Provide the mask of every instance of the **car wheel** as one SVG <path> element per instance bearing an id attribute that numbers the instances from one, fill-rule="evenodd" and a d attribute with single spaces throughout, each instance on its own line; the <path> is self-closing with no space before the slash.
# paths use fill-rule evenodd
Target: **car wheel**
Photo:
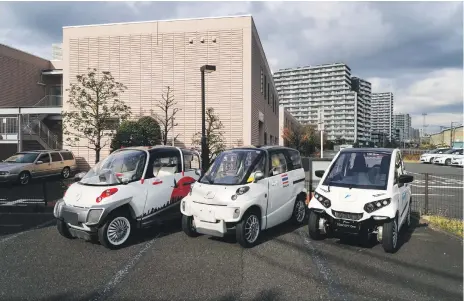
<path id="1" fill-rule="evenodd" d="M 61 174 L 63 178 L 64 179 L 68 179 L 70 176 L 71 172 L 69 167 L 64 167 L 61 173 Z"/>
<path id="2" fill-rule="evenodd" d="M 323 236 L 320 231 L 319 226 L 320 218 L 318 214 L 313 211 L 311 211 L 309 215 L 308 224 L 309 235 L 312 239 L 317 240 L 319 240 L 323 238 Z"/>
<path id="3" fill-rule="evenodd" d="M 433 156 L 432 159 L 431 157 L 429 163 L 432 164 L 433 164 L 433 158 L 434 160 Z"/>
<path id="4" fill-rule="evenodd" d="M 385 223 L 384 222 L 383 229 L 382 245 L 383 247 L 385 252 L 390 253 L 392 253 L 396 252 L 398 243 L 398 219 L 396 216 L 395 218 Z"/>
<path id="5" fill-rule="evenodd" d="M 298 197 L 295 202 L 293 213 L 291 219 L 293 224 L 299 225 L 303 224 L 304 220 L 306 216 L 306 205 L 304 199 L 300 197 Z"/>
<path id="6" fill-rule="evenodd" d="M 101 244 L 105 247 L 109 249 L 118 249 L 124 246 L 128 242 L 131 235 L 132 227 L 131 219 L 125 214 L 116 212 L 108 217 L 104 225 L 98 229 L 98 237 Z"/>
<path id="7" fill-rule="evenodd" d="M 251 211 L 246 213 L 242 219 L 236 226 L 236 238 L 240 245 L 245 248 L 250 248 L 256 245 L 260 233 L 261 227 L 260 219 L 258 215 L 255 211 Z"/>
<path id="8" fill-rule="evenodd" d="M 68 239 L 74 239 L 74 236 L 70 233 L 69 228 L 69 227 L 63 220 L 59 220 L 58 218 L 57 222 L 57 226 L 56 224 L 57 229 L 61 236 L 62 236 Z"/>
<path id="9" fill-rule="evenodd" d="M 20 185 L 27 185 L 29 182 L 31 177 L 29 172 L 25 171 L 24 171 L 20 173 L 18 177 L 18 181 Z"/>
<path id="10" fill-rule="evenodd" d="M 445 162 L 446 167 L 447 166 L 451 163 L 451 159 L 446 159 Z"/>
<path id="11" fill-rule="evenodd" d="M 199 236 L 199 233 L 196 231 L 194 223 L 194 219 L 193 216 L 189 216 L 183 215 L 182 218 L 182 229 L 185 234 L 190 237 L 195 237 Z"/>

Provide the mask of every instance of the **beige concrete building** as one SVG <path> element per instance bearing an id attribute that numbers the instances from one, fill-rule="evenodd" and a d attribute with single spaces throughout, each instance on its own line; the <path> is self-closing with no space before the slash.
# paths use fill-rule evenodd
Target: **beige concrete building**
<path id="1" fill-rule="evenodd" d="M 433 134 L 430 135 L 430 144 L 437 146 L 450 147 L 460 148 L 464 147 L 463 130 L 463 126 L 457 126 L 459 127 L 454 127 L 452 131 L 451 132 L 451 128 L 446 129 L 441 131 L 441 132 Z"/>
<path id="2" fill-rule="evenodd" d="M 280 105 L 279 110 L 279 132 L 280 130 L 279 139 L 279 145 L 283 146 L 287 146 L 285 142 L 285 139 L 281 136 L 283 136 L 284 129 L 289 129 L 292 131 L 301 126 L 301 124 L 287 109 Z"/>
<path id="3" fill-rule="evenodd" d="M 175 99 L 181 111 L 177 114 L 175 134 L 179 134 L 177 144 L 181 146 L 191 147 L 193 135 L 201 130 L 201 79 L 200 66 L 207 64 L 216 66 L 216 71 L 206 75 L 206 106 L 214 108 L 224 126 L 224 136 L 227 146 L 255 144 L 277 144 L 279 132 L 278 117 L 278 108 L 279 104 L 270 69 L 252 17 L 247 16 L 143 22 L 63 27 L 63 91 L 76 81 L 76 75 L 84 73 L 90 68 L 96 68 L 100 71 L 110 71 L 114 77 L 129 88 L 121 97 L 132 109 L 135 116 L 148 115 L 151 109 L 158 113 L 156 105 L 166 87 L 170 86 L 174 91 Z M 81 146 L 72 148 L 77 156 L 85 158 L 91 165 L 94 161 L 94 152 L 84 147 L 81 141 Z M 72 109 L 65 103 L 68 95 L 64 92 L 63 111 Z M 110 150 L 106 149 L 101 156 L 105 156 Z"/>

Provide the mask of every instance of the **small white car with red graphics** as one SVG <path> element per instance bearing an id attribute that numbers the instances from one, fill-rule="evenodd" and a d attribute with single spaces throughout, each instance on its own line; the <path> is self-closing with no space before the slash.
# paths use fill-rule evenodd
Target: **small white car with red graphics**
<path id="1" fill-rule="evenodd" d="M 207 172 L 193 185 L 189 194 L 181 202 L 182 222 L 182 228 L 186 235 L 193 237 L 202 234 L 223 237 L 230 231 L 234 232 L 238 242 L 243 247 L 248 248 L 257 244 L 259 235 L 262 230 L 268 229 L 290 220 L 297 224 L 303 224 L 306 216 L 306 202 L 305 175 L 299 152 L 294 149 L 277 146 L 265 146 L 261 147 L 246 147 L 230 149 L 219 154 Z"/>
<path id="2" fill-rule="evenodd" d="M 190 187 L 200 176 L 200 155 L 195 151 L 168 146 L 155 146 L 153 147 L 129 147 L 115 151 L 85 174 L 80 180 L 70 186 L 61 200 L 56 203 L 54 210 L 54 214 L 57 220 L 57 228 L 59 233 L 66 238 L 82 238 L 88 240 L 98 239 L 102 245 L 110 249 L 118 249 L 127 243 L 135 229 L 147 227 L 180 214 L 179 206 L 180 202 L 190 191 Z"/>

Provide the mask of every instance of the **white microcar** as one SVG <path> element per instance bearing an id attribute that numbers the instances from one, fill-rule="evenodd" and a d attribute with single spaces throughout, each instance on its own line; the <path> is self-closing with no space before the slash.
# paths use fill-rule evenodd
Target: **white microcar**
<path id="1" fill-rule="evenodd" d="M 260 232 L 292 219 L 297 224 L 303 224 L 306 216 L 306 204 L 305 174 L 299 152 L 294 149 L 276 146 L 265 146 L 263 147 L 247 147 L 230 149 L 219 154 L 208 170 L 192 187 L 190 192 L 182 201 L 181 206 L 183 231 L 191 237 L 201 234 L 223 237 L 230 231 L 234 231 L 238 242 L 243 247 L 251 247 L 257 244 Z"/>
<path id="2" fill-rule="evenodd" d="M 199 178 L 200 172 L 200 159 L 198 153 L 190 150 L 167 146 L 157 146 L 153 147 L 132 147 L 116 150 L 86 173 L 80 180 L 69 187 L 61 200 L 56 203 L 54 210 L 54 214 L 57 219 L 57 230 L 63 236 L 70 239 L 77 237 L 89 240 L 98 239 L 101 244 L 110 249 L 116 249 L 127 243 L 130 236 L 138 228 L 144 228 L 175 216 L 181 217 L 179 207 L 181 199 L 189 193 L 191 184 Z"/>
<path id="3" fill-rule="evenodd" d="M 309 211 L 308 227 L 310 238 L 319 239 L 330 233 L 341 235 L 357 234 L 364 238 L 369 238 L 372 234 L 376 236 L 386 252 L 396 252 L 398 245 L 398 234 L 403 226 L 409 226 L 411 222 L 411 204 L 412 200 L 410 184 L 413 180 L 413 176 L 406 174 L 400 151 L 396 149 L 380 149 L 354 148 L 341 150 L 330 164 L 327 170 L 319 170 L 314 173 L 321 179 L 308 205 Z"/>

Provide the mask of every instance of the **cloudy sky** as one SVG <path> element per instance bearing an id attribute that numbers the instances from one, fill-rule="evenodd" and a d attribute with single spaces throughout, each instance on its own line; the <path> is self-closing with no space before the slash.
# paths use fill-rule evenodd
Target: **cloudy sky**
<path id="1" fill-rule="evenodd" d="M 428 132 L 436 131 L 440 126 L 449 126 L 451 121 L 463 122 L 463 2 L 238 2 L 41 2 L 0 2 L 0 42 L 46 58 L 51 58 L 51 44 L 62 41 L 62 26 L 119 22 L 248 14 L 253 14 L 269 63 L 273 69 L 337 62 L 344 62 L 351 67 L 353 75 L 368 79 L 373 85 L 373 92 L 392 91 L 395 98 L 395 112 L 411 113 L 413 127 L 422 128 L 422 112 L 427 113 Z"/>

